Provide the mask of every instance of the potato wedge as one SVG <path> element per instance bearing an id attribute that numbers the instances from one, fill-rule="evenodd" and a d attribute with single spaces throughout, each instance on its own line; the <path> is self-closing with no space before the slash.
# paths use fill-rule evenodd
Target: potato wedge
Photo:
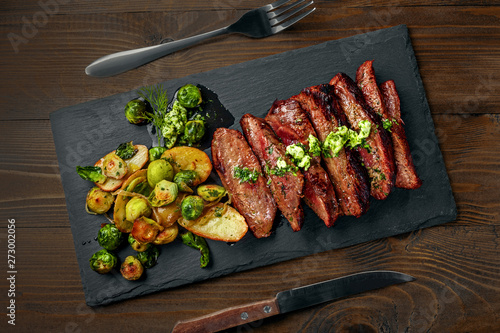
<path id="1" fill-rule="evenodd" d="M 181 205 L 182 201 L 187 194 L 185 193 L 180 193 L 174 202 L 168 205 L 160 207 L 153 207 L 153 211 L 152 218 L 158 222 L 161 225 L 166 228 L 171 226 L 182 216 L 181 209 Z"/>
<path id="2" fill-rule="evenodd" d="M 167 159 L 171 164 L 174 169 L 174 174 L 182 170 L 194 170 L 198 175 L 199 179 L 192 185 L 195 186 L 205 181 L 209 176 L 212 170 L 212 164 L 208 155 L 203 151 L 193 147 L 181 146 L 172 148 L 164 152 L 161 157 Z"/>
<path id="3" fill-rule="evenodd" d="M 126 220 L 126 205 L 131 198 L 121 195 L 117 195 L 115 200 L 113 218 L 116 226 L 121 232 L 128 233 L 132 231 L 134 221 L 130 221 Z M 133 174 L 124 181 L 121 187 L 122 190 L 127 190 L 127 187 L 133 182 L 139 182 L 146 181 L 147 173 L 147 169 L 141 169 Z"/>
<path id="4" fill-rule="evenodd" d="M 214 240 L 229 242 L 237 242 L 248 232 L 248 226 L 244 218 L 237 210 L 230 206 L 220 203 L 211 207 L 200 217 L 194 220 L 188 220 L 181 217 L 178 221 L 179 225 L 199 236 Z"/>
<path id="5" fill-rule="evenodd" d="M 149 160 L 148 148 L 143 145 L 133 145 L 138 151 L 134 156 L 129 159 L 124 160 L 127 165 L 128 171 L 124 177 L 120 179 L 107 178 L 107 180 L 102 184 L 94 183 L 101 189 L 108 192 L 117 190 L 123 183 L 129 177 L 138 170 L 142 168 Z M 98 166 L 102 168 L 104 161 L 108 155 L 115 153 L 115 150 L 106 155 L 96 162 L 94 166 Z"/>

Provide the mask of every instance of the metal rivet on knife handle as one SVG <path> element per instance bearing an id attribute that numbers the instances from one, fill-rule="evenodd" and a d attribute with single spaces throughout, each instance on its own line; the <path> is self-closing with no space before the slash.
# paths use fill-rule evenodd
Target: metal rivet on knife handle
<path id="1" fill-rule="evenodd" d="M 249 317 L 247 312 L 245 312 L 241 313 L 241 316 L 240 316 L 242 320 L 247 320 L 248 318 Z"/>

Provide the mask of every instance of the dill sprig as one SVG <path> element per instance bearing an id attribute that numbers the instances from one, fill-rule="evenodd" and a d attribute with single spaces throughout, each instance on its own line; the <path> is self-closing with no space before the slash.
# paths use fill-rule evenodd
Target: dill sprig
<path id="1" fill-rule="evenodd" d="M 162 85 L 159 84 L 155 86 L 151 86 L 143 87 L 139 92 L 139 96 L 149 103 L 153 109 L 153 112 L 147 115 L 148 120 L 155 126 L 159 145 L 161 141 L 161 129 L 165 121 L 165 116 L 167 112 L 168 102 L 168 97 L 166 89 L 163 89 Z"/>

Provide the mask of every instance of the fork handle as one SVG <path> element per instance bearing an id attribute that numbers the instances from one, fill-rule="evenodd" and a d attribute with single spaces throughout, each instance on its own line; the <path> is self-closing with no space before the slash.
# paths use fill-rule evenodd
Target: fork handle
<path id="1" fill-rule="evenodd" d="M 132 50 L 124 51 L 104 56 L 98 59 L 85 68 L 86 75 L 98 77 L 107 77 L 119 74 L 150 62 L 166 55 L 191 46 L 213 37 L 229 33 L 228 27 L 224 27 L 219 29 L 194 36 L 179 40 L 157 45 Z"/>

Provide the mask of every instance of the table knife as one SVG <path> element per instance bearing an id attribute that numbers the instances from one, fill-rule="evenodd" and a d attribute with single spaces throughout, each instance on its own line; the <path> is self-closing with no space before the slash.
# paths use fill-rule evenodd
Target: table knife
<path id="1" fill-rule="evenodd" d="M 203 333 L 214 332 L 256 321 L 264 318 L 297 310 L 322 303 L 346 297 L 368 291 L 415 280 L 412 276 L 400 272 L 379 270 L 363 272 L 350 275 L 295 288 L 277 293 L 273 298 L 224 309 L 198 318 L 177 322 L 171 333 L 186 333 L 190 332 Z"/>

